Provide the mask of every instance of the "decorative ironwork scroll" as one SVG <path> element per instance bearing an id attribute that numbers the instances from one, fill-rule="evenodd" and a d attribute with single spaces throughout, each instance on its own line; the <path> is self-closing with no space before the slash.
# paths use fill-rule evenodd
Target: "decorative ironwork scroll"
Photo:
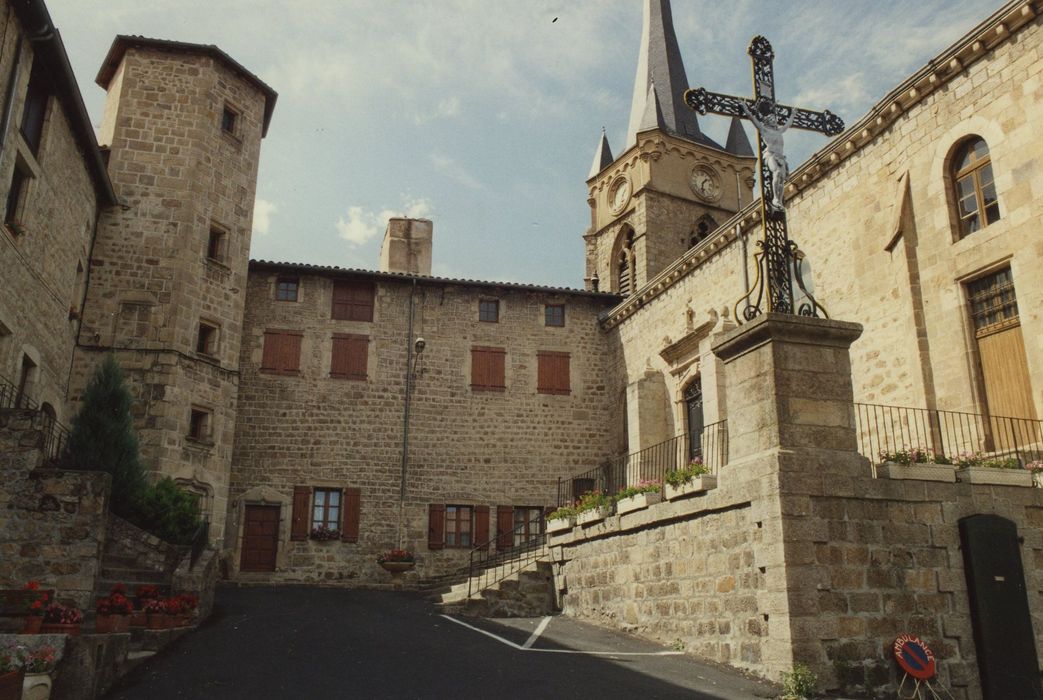
<path id="1" fill-rule="evenodd" d="M 819 112 L 806 110 L 777 103 L 775 97 L 773 66 L 774 52 L 769 41 L 760 35 L 752 40 L 748 50 L 752 63 L 754 94 L 752 99 L 711 92 L 701 88 L 687 90 L 683 99 L 689 107 L 701 114 L 709 113 L 749 119 L 758 130 L 758 158 L 761 186 L 761 212 L 764 237 L 758 244 L 760 250 L 755 256 L 758 277 L 752 289 L 736 304 L 736 318 L 750 320 L 763 312 L 796 313 L 808 316 L 826 315 L 825 311 L 805 286 L 800 274 L 799 253 L 796 244 L 789 240 L 784 202 L 784 187 L 789 171 L 783 148 L 783 133 L 791 127 L 835 136 L 843 131 L 844 123 L 838 116 L 827 110 Z M 794 282 L 808 300 L 795 309 Z"/>

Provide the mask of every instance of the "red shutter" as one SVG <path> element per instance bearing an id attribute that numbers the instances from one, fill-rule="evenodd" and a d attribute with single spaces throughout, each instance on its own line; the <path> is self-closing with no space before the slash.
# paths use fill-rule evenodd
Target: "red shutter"
<path id="1" fill-rule="evenodd" d="M 309 514 L 311 495 L 311 488 L 306 486 L 294 486 L 291 523 L 291 534 L 290 539 L 296 541 L 307 540 L 310 530 L 310 514 Z"/>
<path id="2" fill-rule="evenodd" d="M 344 488 L 343 495 L 343 521 L 341 529 L 342 535 L 342 540 L 348 542 L 358 542 L 360 526 L 360 521 L 361 489 L 353 487 Z"/>
<path id="3" fill-rule="evenodd" d="M 489 507 L 485 505 L 478 505 L 474 507 L 475 517 L 475 528 L 473 542 L 475 547 L 487 545 L 490 539 L 489 535 L 490 517 Z"/>
<path id="4" fill-rule="evenodd" d="M 429 521 L 428 544 L 428 549 L 444 549 L 445 514 L 445 508 L 444 504 L 429 504 Z"/>
<path id="5" fill-rule="evenodd" d="M 513 546 L 513 539 L 512 534 L 514 526 L 513 513 L 513 507 L 509 505 L 503 506 L 497 506 L 497 549 L 501 550 L 508 549 Z"/>
<path id="6" fill-rule="evenodd" d="M 334 334 L 333 339 L 330 376 L 336 377 L 360 380 L 365 380 L 367 377 L 369 337 L 365 336 L 345 334 Z"/>

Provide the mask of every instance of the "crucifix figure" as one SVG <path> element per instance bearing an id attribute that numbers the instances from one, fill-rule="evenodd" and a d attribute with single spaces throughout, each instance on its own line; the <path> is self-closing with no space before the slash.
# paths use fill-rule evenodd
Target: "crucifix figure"
<path id="1" fill-rule="evenodd" d="M 783 133 L 791 127 L 819 132 L 833 137 L 844 130 L 843 120 L 827 110 L 816 112 L 776 103 L 773 70 L 774 51 L 766 38 L 757 35 L 748 48 L 753 68 L 754 95 L 752 99 L 710 92 L 702 88 L 686 90 L 684 98 L 687 105 L 701 114 L 709 113 L 748 118 L 758 130 L 758 157 L 761 186 L 761 208 L 764 236 L 758 256 L 759 276 L 755 288 L 745 297 L 746 305 L 742 315 L 748 320 L 761 313 L 761 300 L 766 302 L 768 312 L 795 313 L 814 316 L 822 307 L 808 294 L 809 302 L 794 310 L 793 281 L 803 289 L 803 283 L 793 266 L 796 244 L 789 242 L 784 204 L 784 190 L 789 171 L 783 148 Z M 758 296 L 751 302 L 754 291 Z"/>

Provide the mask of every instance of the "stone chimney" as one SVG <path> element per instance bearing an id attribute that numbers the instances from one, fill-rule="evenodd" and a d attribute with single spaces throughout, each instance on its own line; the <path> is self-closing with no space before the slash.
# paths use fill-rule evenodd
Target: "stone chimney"
<path id="1" fill-rule="evenodd" d="M 380 271 L 430 276 L 431 272 L 432 258 L 432 241 L 433 223 L 427 219 L 393 218 L 389 220 L 382 244 L 380 256 Z"/>

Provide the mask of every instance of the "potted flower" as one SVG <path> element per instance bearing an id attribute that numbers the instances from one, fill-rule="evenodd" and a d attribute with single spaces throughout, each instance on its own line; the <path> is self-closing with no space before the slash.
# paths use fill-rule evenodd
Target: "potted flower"
<path id="1" fill-rule="evenodd" d="M 712 475 L 708 466 L 704 464 L 700 457 L 696 457 L 683 467 L 667 471 L 665 478 L 665 497 L 669 500 L 673 500 L 693 494 L 716 488 L 717 482 L 716 476 Z"/>
<path id="2" fill-rule="evenodd" d="M 958 481 L 975 484 L 986 484 L 1031 487 L 1033 483 L 1033 472 L 1021 468 L 1020 460 L 1015 457 L 999 458 L 988 458 L 979 452 L 972 453 L 962 452 L 956 461 L 958 468 L 957 475 Z"/>
<path id="3" fill-rule="evenodd" d="M 546 532 L 549 534 L 570 530 L 575 526 L 577 512 L 575 506 L 563 506 L 546 515 Z"/>
<path id="4" fill-rule="evenodd" d="M 111 591 L 108 597 L 99 598 L 96 603 L 95 632 L 100 633 L 122 633 L 129 631 L 130 621 L 130 616 L 133 611 L 133 604 L 125 594 L 125 587 L 121 584 L 117 584 Z"/>
<path id="5" fill-rule="evenodd" d="M 1035 460 L 1026 463 L 1024 466 L 1025 470 L 1031 474 L 1033 479 L 1033 485 L 1038 488 L 1043 488 L 1043 460 Z"/>
<path id="6" fill-rule="evenodd" d="M 662 498 L 662 484 L 657 481 L 643 480 L 637 484 L 623 488 L 615 496 L 617 513 L 623 514 L 646 508 L 650 505 L 660 502 Z"/>
<path id="7" fill-rule="evenodd" d="M 16 647 L 12 644 L 0 646 L 0 700 L 20 700 L 22 692 L 23 678 L 23 669 L 18 657 Z"/>
<path id="8" fill-rule="evenodd" d="M 135 596 L 137 601 L 136 610 L 133 611 L 130 617 L 130 626 L 145 627 L 147 624 L 147 612 L 144 606 L 146 601 L 150 600 L 159 599 L 160 595 L 157 585 L 146 584 L 137 587 Z"/>
<path id="9" fill-rule="evenodd" d="M 199 601 L 198 596 L 187 593 L 182 593 L 171 598 L 167 601 L 168 615 L 170 615 L 173 626 L 186 626 L 190 625 Z"/>
<path id="10" fill-rule="evenodd" d="M 602 521 L 611 514 L 612 499 L 599 488 L 581 495 L 577 508 L 577 524 L 582 526 Z"/>
<path id="11" fill-rule="evenodd" d="M 879 462 L 876 467 L 876 474 L 878 478 L 924 480 L 953 483 L 956 479 L 955 467 L 950 459 L 943 454 L 927 449 L 906 447 L 896 451 L 880 450 L 879 455 Z"/>
<path id="12" fill-rule="evenodd" d="M 413 569 L 415 565 L 415 558 L 413 554 L 407 550 L 395 548 L 387 551 L 379 555 L 376 562 L 383 568 L 394 575 L 399 575 L 402 573 Z"/>
<path id="13" fill-rule="evenodd" d="M 147 616 L 147 628 L 151 630 L 161 630 L 170 628 L 168 609 L 165 601 L 157 597 L 155 598 L 147 598 L 143 601 L 142 608 Z"/>
<path id="14" fill-rule="evenodd" d="M 21 690 L 23 698 L 32 698 L 32 700 L 49 700 L 52 689 L 52 680 L 50 673 L 56 664 L 57 656 L 55 648 L 48 645 L 33 648 L 19 647 L 19 658 L 24 674 L 24 678 Z"/>
<path id="15" fill-rule="evenodd" d="M 310 538 L 317 541 L 322 542 L 337 540 L 342 536 L 339 530 L 324 525 L 320 525 L 311 529 Z"/>
<path id="16" fill-rule="evenodd" d="M 81 610 L 73 606 L 66 606 L 59 603 L 52 603 L 45 610 L 41 632 L 45 634 L 67 634 L 71 636 L 78 636 L 83 619 L 83 614 Z"/>
<path id="17" fill-rule="evenodd" d="M 41 589 L 39 582 L 35 581 L 29 581 L 23 588 L 27 596 L 26 602 L 27 614 L 21 634 L 38 634 L 42 626 L 44 610 L 49 599 L 49 594 Z"/>

